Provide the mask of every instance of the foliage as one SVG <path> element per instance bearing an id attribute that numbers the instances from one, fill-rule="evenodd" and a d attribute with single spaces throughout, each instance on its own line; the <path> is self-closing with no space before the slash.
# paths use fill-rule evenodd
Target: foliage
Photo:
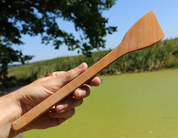
<path id="1" fill-rule="evenodd" d="M 73 50 L 77 49 L 87 56 L 91 56 L 91 50 L 105 47 L 105 41 L 103 37 L 116 31 L 116 27 L 110 26 L 106 26 L 108 22 L 108 19 L 102 16 L 102 12 L 111 8 L 115 4 L 115 0 L 50 0 L 2 0 L 0 3 L 0 32 L 1 44 L 3 44 L 8 52 L 2 53 L 5 54 L 10 53 L 12 50 L 14 56 L 18 57 L 23 53 L 20 51 L 16 52 L 16 51 L 9 47 L 9 45 L 16 44 L 20 45 L 24 43 L 21 40 L 21 36 L 27 34 L 31 36 L 36 36 L 40 34 L 42 39 L 42 43 L 47 44 L 52 44 L 56 50 L 63 44 L 67 45 L 69 50 Z M 81 32 L 80 39 L 76 39 L 72 34 L 65 31 L 60 28 L 60 24 L 57 23 L 57 19 L 62 18 L 63 20 L 73 22 L 76 30 Z M 10 62 L 19 61 L 14 57 L 8 57 L 13 58 L 5 61 Z M 6 62 L 1 62 L 1 64 L 5 64 L 2 66 L 6 66 Z M 29 58 L 33 56 L 25 56 Z M 7 73 L 6 70 L 3 75 Z"/>
<path id="2" fill-rule="evenodd" d="M 101 47 L 105 47 L 105 40 L 102 38 L 108 33 L 110 34 L 116 31 L 116 27 L 111 27 L 113 26 L 105 27 L 109 20 L 102 16 L 102 11 L 111 8 L 115 4 L 115 0 L 65 0 L 58 1 L 60 0 L 55 0 L 51 1 L 47 0 L 42 1 L 42 0 L 4 0 L 0 2 L 0 25 L 1 23 L 0 33 L 3 37 L 2 42 L 3 40 L 4 46 L 7 42 L 13 44 L 20 44 L 24 43 L 20 39 L 22 34 L 28 34 L 32 36 L 37 36 L 35 35 L 41 34 L 43 43 L 47 44 L 51 41 L 53 41 L 53 45 L 58 49 L 61 44 L 65 43 L 69 48 L 69 50 L 72 50 L 80 48 L 84 54 L 88 54 L 92 49 Z M 76 40 L 73 35 L 64 31 L 60 29 L 57 23 L 57 18 L 61 18 L 67 21 L 70 21 L 74 23 L 76 31 L 80 30 L 83 31 L 84 36 L 81 36 L 81 40 L 88 40 L 88 43 L 81 44 L 79 40 Z"/>
<path id="3" fill-rule="evenodd" d="M 5 78 L 7 74 L 8 64 L 14 62 L 21 62 L 23 65 L 27 59 L 28 60 L 32 59 L 33 56 L 28 56 L 26 55 L 24 56 L 21 51 L 15 50 L 10 47 L 11 46 L 5 45 L 0 44 L 0 81 Z"/>
<path id="4" fill-rule="evenodd" d="M 160 42 L 149 48 L 134 52 L 125 55 L 113 63 L 108 67 L 101 72 L 100 71 L 100 75 L 108 75 L 124 73 L 129 72 L 138 72 L 149 71 L 158 70 L 166 68 L 178 67 L 178 55 L 177 51 L 178 47 L 178 38 L 175 39 L 167 40 L 165 40 Z M 23 82 L 30 82 L 37 79 L 48 75 L 55 71 L 61 71 L 65 70 L 66 71 L 71 69 L 74 68 L 80 64 L 80 63 L 85 62 L 87 63 L 89 67 L 91 66 L 112 50 L 110 50 L 106 51 L 94 52 L 92 57 L 87 57 L 83 55 L 72 57 L 63 57 L 50 60 L 30 65 L 27 65 L 9 69 L 9 77 L 14 77 L 13 80 L 8 80 L 9 83 L 13 81 L 14 82 L 10 84 L 16 85 L 15 84 Z"/>

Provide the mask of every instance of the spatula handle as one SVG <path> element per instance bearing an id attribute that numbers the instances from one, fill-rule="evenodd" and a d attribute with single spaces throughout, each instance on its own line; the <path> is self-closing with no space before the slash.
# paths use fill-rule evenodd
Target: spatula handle
<path id="1" fill-rule="evenodd" d="M 75 90 L 82 85 L 87 82 L 91 79 L 98 73 L 103 69 L 109 65 L 117 59 L 119 54 L 115 52 L 110 52 L 110 53 L 100 60 L 87 70 L 74 79 L 52 95 L 40 103 L 22 116 L 15 121 L 12 125 L 12 129 L 15 131 L 19 131 L 46 112 L 48 110 L 54 105 L 68 96 Z M 124 52 L 120 49 L 118 49 L 122 54 Z"/>

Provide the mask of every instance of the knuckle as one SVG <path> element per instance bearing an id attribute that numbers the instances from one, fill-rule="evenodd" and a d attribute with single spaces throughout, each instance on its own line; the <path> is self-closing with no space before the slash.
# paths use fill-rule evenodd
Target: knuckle
<path id="1" fill-rule="evenodd" d="M 50 75 L 53 77 L 57 77 L 57 72 L 54 72 Z"/>
<path id="2" fill-rule="evenodd" d="M 65 78 L 70 79 L 72 76 L 72 69 L 71 71 L 67 71 L 67 72 L 64 71 L 63 73 L 64 77 L 67 77 Z"/>

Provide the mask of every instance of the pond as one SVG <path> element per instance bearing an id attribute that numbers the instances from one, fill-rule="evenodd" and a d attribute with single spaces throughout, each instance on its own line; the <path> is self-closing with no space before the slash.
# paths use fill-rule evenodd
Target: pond
<path id="1" fill-rule="evenodd" d="M 50 138 L 62 137 L 69 138 L 73 137 L 80 138 L 92 138 L 90 137 L 99 138 L 151 138 L 178 138 L 178 73 L 178 69 L 174 69 L 172 70 L 168 70 L 152 72 L 119 75 L 117 76 L 101 76 L 102 82 L 101 87 L 92 87 L 92 92 L 90 96 L 84 100 L 84 104 L 76 109 L 76 114 L 70 119 L 61 125 L 60 126 L 44 130 L 34 130 L 23 133 L 25 138 Z"/>

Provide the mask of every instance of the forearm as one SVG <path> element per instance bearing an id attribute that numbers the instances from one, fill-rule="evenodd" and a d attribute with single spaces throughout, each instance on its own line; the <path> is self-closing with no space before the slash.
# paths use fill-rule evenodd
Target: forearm
<path id="1" fill-rule="evenodd" d="M 9 137 L 13 137 L 14 133 L 11 130 L 11 126 L 14 121 L 21 116 L 22 112 L 20 109 L 20 103 L 18 99 L 18 91 L 11 93 L 2 97 L 0 97 L 0 137 L 4 138 Z"/>

